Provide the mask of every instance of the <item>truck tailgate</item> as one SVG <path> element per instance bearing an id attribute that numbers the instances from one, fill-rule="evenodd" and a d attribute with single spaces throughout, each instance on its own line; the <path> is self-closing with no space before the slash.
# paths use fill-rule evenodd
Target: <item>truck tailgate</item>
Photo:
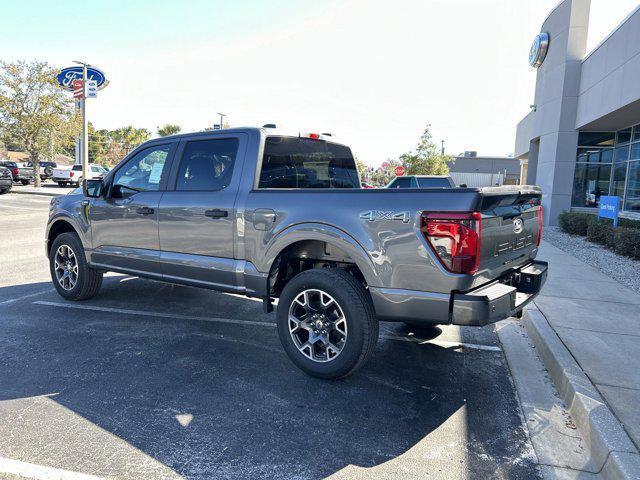
<path id="1" fill-rule="evenodd" d="M 538 246 L 542 225 L 541 191 L 537 186 L 504 186 L 485 188 L 481 189 L 480 210 L 482 214 L 481 247 L 481 272 L 492 278 L 509 269 L 517 267 L 529 262 L 535 255 Z"/>

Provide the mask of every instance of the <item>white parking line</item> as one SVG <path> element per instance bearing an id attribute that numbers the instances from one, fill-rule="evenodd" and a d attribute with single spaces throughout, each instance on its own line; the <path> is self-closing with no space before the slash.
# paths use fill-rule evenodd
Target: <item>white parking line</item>
<path id="1" fill-rule="evenodd" d="M 276 323 L 213 317 L 204 317 L 137 310 L 85 305 L 46 301 L 36 301 L 32 304 L 84 310 L 123 314 L 175 319 L 192 320 L 219 323 L 245 325 L 270 326 L 275 327 Z M 388 334 L 381 334 L 380 337 L 387 339 L 422 344 L 432 344 L 447 347 L 452 347 L 491 351 L 501 351 L 500 347 L 447 341 L 434 339 L 422 341 L 418 339 L 410 337 L 404 337 Z"/>
<path id="2" fill-rule="evenodd" d="M 0 457 L 0 473 L 15 475 L 25 478 L 39 480 L 101 480 L 101 477 L 45 466 L 25 462 L 2 457 Z"/>
<path id="3" fill-rule="evenodd" d="M 35 301 L 34 304 L 74 309 L 95 311 L 133 315 L 146 316 L 161 318 L 177 319 L 192 320 L 219 323 L 244 325 L 267 326 L 275 327 L 275 323 L 233 319 L 217 317 L 204 317 L 144 311 L 118 308 L 83 305 L 44 301 Z"/>
<path id="4" fill-rule="evenodd" d="M 49 288 L 49 289 L 26 295 L 19 297 L 14 298 L 0 302 L 0 305 L 6 305 L 10 304 L 29 298 L 41 295 L 47 293 L 53 292 L 54 290 L 53 288 Z"/>

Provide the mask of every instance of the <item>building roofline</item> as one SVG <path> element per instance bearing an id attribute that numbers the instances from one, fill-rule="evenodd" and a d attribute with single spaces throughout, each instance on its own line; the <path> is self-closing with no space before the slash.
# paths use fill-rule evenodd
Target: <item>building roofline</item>
<path id="1" fill-rule="evenodd" d="M 630 20 L 632 16 L 636 14 L 640 9 L 640 4 L 639 4 L 604 38 L 582 59 L 582 64 L 593 54 L 605 44 L 626 22 Z"/>

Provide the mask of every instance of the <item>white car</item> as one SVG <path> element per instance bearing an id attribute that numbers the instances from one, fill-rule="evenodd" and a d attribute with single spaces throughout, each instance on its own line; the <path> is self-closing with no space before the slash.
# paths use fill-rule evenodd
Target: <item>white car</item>
<path id="1" fill-rule="evenodd" d="M 69 185 L 81 186 L 83 180 L 82 173 L 82 165 L 77 164 L 70 167 L 53 169 L 53 173 L 52 177 L 53 181 L 58 183 L 58 185 L 62 187 Z M 88 179 L 96 179 L 101 178 L 109 171 L 99 165 L 95 164 L 89 164 L 87 176 Z"/>

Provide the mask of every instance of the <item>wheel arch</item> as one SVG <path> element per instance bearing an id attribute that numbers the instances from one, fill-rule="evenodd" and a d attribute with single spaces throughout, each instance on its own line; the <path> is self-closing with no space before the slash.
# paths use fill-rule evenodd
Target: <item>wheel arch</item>
<path id="1" fill-rule="evenodd" d="M 77 234 L 80 239 L 82 244 L 86 248 L 84 236 L 81 232 L 74 224 L 72 220 L 67 217 L 59 217 L 50 223 L 47 229 L 46 239 L 46 243 L 45 247 L 47 256 L 49 256 L 51 247 L 56 238 L 63 233 L 67 233 L 68 232 Z"/>
<path id="2" fill-rule="evenodd" d="M 362 281 L 367 285 L 379 285 L 379 275 L 373 262 L 365 250 L 355 239 L 345 232 L 332 226 L 313 223 L 315 224 L 299 224 L 282 231 L 270 241 L 265 252 L 261 266 L 261 271 L 269 271 L 267 288 L 270 294 L 274 285 L 274 273 L 280 266 L 283 260 L 290 256 L 294 258 L 313 260 L 322 263 L 333 263 L 343 265 L 354 265 L 354 276 L 360 276 Z"/>

